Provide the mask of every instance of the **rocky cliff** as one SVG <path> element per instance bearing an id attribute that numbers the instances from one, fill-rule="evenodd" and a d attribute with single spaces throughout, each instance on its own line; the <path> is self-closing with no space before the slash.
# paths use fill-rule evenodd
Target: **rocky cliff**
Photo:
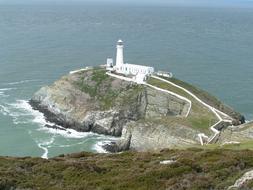
<path id="1" fill-rule="evenodd" d="M 214 116 L 206 117 L 210 115 L 209 111 L 205 109 L 200 109 L 200 105 L 195 106 L 192 113 L 192 117 L 185 118 L 190 103 L 168 93 L 159 91 L 144 85 L 138 85 L 134 83 L 128 82 L 108 76 L 103 68 L 94 68 L 89 70 L 83 71 L 68 75 L 63 77 L 52 85 L 41 88 L 31 99 L 30 104 L 36 109 L 44 113 L 47 119 L 57 125 L 67 128 L 72 128 L 78 131 L 91 131 L 97 133 L 122 137 L 119 142 L 104 146 L 109 150 L 116 151 L 131 149 L 141 151 L 180 147 L 188 145 L 198 144 L 199 142 L 197 134 L 205 130 L 208 134 L 208 128 L 212 122 L 216 122 Z M 236 120 L 243 117 L 229 108 L 226 108 Z"/>

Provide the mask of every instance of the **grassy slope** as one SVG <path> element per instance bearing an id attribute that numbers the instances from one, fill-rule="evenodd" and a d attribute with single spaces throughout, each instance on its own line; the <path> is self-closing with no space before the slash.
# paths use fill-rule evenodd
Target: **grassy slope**
<path id="1" fill-rule="evenodd" d="M 213 150 L 193 149 L 187 150 L 166 150 L 156 153 L 145 153 L 127 152 L 120 154 L 108 154 L 102 155 L 87 153 L 79 153 L 55 158 L 47 160 L 36 158 L 8 158 L 4 157 L 0 158 L 0 189 L 8 189 L 8 187 L 14 187 L 38 189 L 56 190 L 73 189 L 77 190 L 90 189 L 108 190 L 129 189 L 143 190 L 150 189 L 217 189 L 224 189 L 229 186 L 246 171 L 250 170 L 253 166 L 253 151 L 243 150 L 239 151 L 235 151 L 220 149 Z M 176 159 L 176 163 L 169 165 L 162 165 L 158 162 L 169 159 Z"/>
<path id="2" fill-rule="evenodd" d="M 102 110 L 108 110 L 117 104 L 117 105 L 122 104 L 123 105 L 127 103 L 127 101 L 130 101 L 132 97 L 133 97 L 139 92 L 143 90 L 142 86 L 136 85 L 130 85 L 126 87 L 122 86 L 120 86 L 116 89 L 111 86 L 112 83 L 114 79 L 106 74 L 106 70 L 101 68 L 94 68 L 91 75 L 89 76 L 83 77 L 85 76 L 87 71 L 80 72 L 80 78 L 79 80 L 75 82 L 75 85 L 82 91 L 90 95 L 95 101 L 99 102 L 100 108 Z M 88 82 L 87 80 L 88 77 Z"/>
<path id="3" fill-rule="evenodd" d="M 197 87 L 185 82 L 180 80 L 176 78 L 171 78 L 161 77 L 163 78 L 185 88 L 186 89 L 190 91 L 203 101 L 208 104 L 216 108 L 217 109 L 222 111 L 227 114 L 236 119 L 243 119 L 241 114 L 235 111 L 230 107 L 222 102 L 214 96 L 213 96 L 207 92 Z"/>
<path id="4" fill-rule="evenodd" d="M 213 107 L 217 107 L 218 108 L 222 103 L 221 101 L 216 98 L 216 97 L 211 95 L 207 92 L 194 86 L 190 84 L 175 78 L 163 78 L 170 81 L 176 84 L 181 86 L 190 91 L 202 100 L 207 102 L 213 106 Z"/>
<path id="5" fill-rule="evenodd" d="M 79 81 L 77 81 L 75 85 L 82 91 L 89 94 L 92 97 L 96 98 L 101 104 L 101 108 L 105 109 L 109 109 L 112 106 L 114 98 L 117 97 L 119 92 L 115 91 L 112 91 L 110 88 L 110 84 L 112 80 L 107 74 L 106 76 L 106 71 L 102 69 L 98 68 L 96 68 L 92 71 L 92 75 L 91 77 L 92 83 L 90 84 L 83 80 L 86 79 L 82 76 Z M 103 83 L 107 83 L 108 84 L 107 88 L 108 90 L 105 96 L 102 95 L 99 91 Z M 84 71 L 80 73 L 83 75 L 84 75 L 88 71 Z"/>
<path id="6" fill-rule="evenodd" d="M 182 118 L 178 119 L 177 117 L 177 122 L 181 122 L 191 127 L 199 130 L 204 132 L 209 129 L 209 127 L 216 123 L 218 121 L 216 117 L 213 112 L 212 112 L 197 101 L 191 96 L 182 90 L 176 87 L 162 81 L 152 78 L 151 77 L 148 81 L 149 84 L 156 86 L 163 89 L 171 91 L 187 98 L 192 101 L 192 109 L 188 117 L 189 118 Z"/>

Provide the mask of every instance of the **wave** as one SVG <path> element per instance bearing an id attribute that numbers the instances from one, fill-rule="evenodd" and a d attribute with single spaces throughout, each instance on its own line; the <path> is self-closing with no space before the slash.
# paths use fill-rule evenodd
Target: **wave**
<path id="1" fill-rule="evenodd" d="M 54 137 L 52 137 L 49 141 L 39 142 L 37 142 L 38 147 L 42 149 L 44 152 L 41 157 L 41 158 L 48 159 L 48 155 L 49 151 L 48 149 L 49 147 L 48 146 L 54 142 Z"/>
<path id="2" fill-rule="evenodd" d="M 31 82 L 35 82 L 39 80 L 22 80 L 20 81 L 11 82 L 7 83 L 3 83 L 6 85 L 14 85 L 26 83 Z"/>
<path id="3" fill-rule="evenodd" d="M 64 144 L 66 145 L 62 144 L 56 144 L 52 146 L 47 146 L 51 148 L 52 147 L 60 147 L 58 148 L 72 147 L 77 145 L 81 145 L 87 142 L 88 140 L 89 139 L 84 139 L 86 140 L 77 143 L 71 144 Z"/>
<path id="4" fill-rule="evenodd" d="M 4 115 L 8 115 L 10 113 L 9 109 L 5 106 L 4 105 L 0 105 L 0 113 L 2 113 Z"/>
<path id="5" fill-rule="evenodd" d="M 13 123 L 17 125 L 19 124 L 30 123 L 32 119 L 33 120 L 35 120 L 37 118 L 43 118 L 44 116 L 43 114 L 36 110 L 33 110 L 28 101 L 24 100 L 16 100 L 16 102 L 14 103 L 6 104 L 6 106 L 9 112 L 8 111 L 8 115 L 12 117 L 13 119 Z"/>
<path id="6" fill-rule="evenodd" d="M 27 100 L 17 100 L 15 103 L 9 104 L 8 103 L 9 107 L 4 106 L 0 106 L 0 108 L 4 113 L 9 115 L 13 117 L 13 120 L 14 124 L 29 123 L 35 123 L 39 125 L 41 127 L 36 130 L 47 132 L 53 134 L 57 134 L 62 136 L 66 138 L 73 138 L 78 139 L 85 138 L 89 136 L 94 136 L 95 134 L 91 132 L 79 132 L 73 129 L 67 129 L 54 123 L 47 121 L 43 113 L 39 112 L 38 110 L 34 110 Z M 55 126 L 60 129 L 55 129 L 46 127 L 44 125 Z M 26 117 L 26 118 L 23 117 L 27 116 Z"/>
<path id="7" fill-rule="evenodd" d="M 17 88 L 0 88 L 0 97 L 8 97 L 11 95 L 6 94 L 6 91 L 8 91 L 16 89 Z"/>
<path id="8" fill-rule="evenodd" d="M 59 129 L 55 129 L 46 127 L 42 127 L 44 128 L 40 128 L 37 130 L 47 132 L 53 134 L 57 134 L 62 136 L 66 138 L 70 138 L 77 139 L 88 138 L 86 137 L 97 135 L 91 132 L 79 132 L 72 129 L 67 129 L 63 128 L 63 130 Z M 60 126 L 56 125 L 56 126 L 60 128 Z"/>
<path id="9" fill-rule="evenodd" d="M 57 147 L 68 147 L 77 145 L 80 143 L 80 145 L 84 143 L 89 138 L 87 137 L 95 138 L 97 142 L 93 145 L 92 149 L 99 153 L 106 153 L 107 151 L 103 149 L 103 145 L 109 142 L 114 141 L 119 138 L 114 137 L 96 134 L 92 132 L 79 132 L 73 129 L 67 129 L 53 123 L 47 121 L 43 113 L 39 112 L 38 110 L 34 110 L 27 100 L 16 100 L 16 102 L 7 104 L 0 105 L 0 113 L 7 115 L 12 117 L 13 123 L 17 125 L 22 124 L 34 123 L 39 126 L 33 130 L 35 130 L 50 134 L 53 136 L 51 140 L 47 141 L 43 141 L 43 142 L 36 140 L 38 147 L 44 150 L 42 158 L 48 158 L 48 148 L 50 148 L 52 143 L 54 142 L 54 138 L 58 135 L 68 139 L 80 139 L 81 141 L 77 144 L 61 145 L 57 145 Z M 51 128 L 45 127 L 45 125 L 55 126 L 58 128 Z M 85 141 L 82 139 L 86 139 Z"/>
<path id="10" fill-rule="evenodd" d="M 4 93 L 5 92 L 0 91 L 0 97 L 8 97 L 10 96 Z"/>
<path id="11" fill-rule="evenodd" d="M 93 147 L 94 150 L 98 153 L 108 153 L 108 151 L 107 151 L 102 147 L 105 145 L 111 142 L 112 141 L 107 140 L 105 141 L 100 141 L 96 143 Z"/>
<path id="12" fill-rule="evenodd" d="M 4 91 L 8 91 L 13 90 L 18 88 L 0 88 L 0 92 Z"/>
<path id="13" fill-rule="evenodd" d="M 119 138 L 120 140 L 120 137 L 116 137 L 110 136 L 109 137 L 104 135 L 101 135 L 97 137 L 97 140 L 100 140 L 93 146 L 93 150 L 94 150 L 98 153 L 110 153 L 104 149 L 103 146 L 112 142 L 114 142 L 118 140 Z"/>

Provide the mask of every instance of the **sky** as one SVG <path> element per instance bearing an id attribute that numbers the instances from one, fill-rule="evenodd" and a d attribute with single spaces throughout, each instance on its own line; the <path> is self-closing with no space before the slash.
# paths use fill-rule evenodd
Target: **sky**
<path id="1" fill-rule="evenodd" d="M 31 4 L 50 3 L 76 3 L 95 2 L 100 3 L 98 2 L 105 3 L 131 4 L 146 5 L 169 5 L 196 6 L 242 6 L 246 7 L 249 6 L 253 7 L 253 0 L 0 0 L 1 5 L 2 4 L 26 4 L 33 3 Z"/>

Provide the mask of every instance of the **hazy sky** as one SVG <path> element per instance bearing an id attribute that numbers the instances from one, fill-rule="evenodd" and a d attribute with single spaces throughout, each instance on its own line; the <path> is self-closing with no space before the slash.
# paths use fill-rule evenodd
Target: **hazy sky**
<path id="1" fill-rule="evenodd" d="M 65 3 L 86 2 L 96 2 L 111 3 L 109 2 L 128 4 L 152 5 L 200 5 L 220 6 L 218 5 L 225 6 L 253 6 L 253 0 L 0 0 L 0 3 L 14 4 L 19 3 L 17 4 L 28 3 Z"/>

